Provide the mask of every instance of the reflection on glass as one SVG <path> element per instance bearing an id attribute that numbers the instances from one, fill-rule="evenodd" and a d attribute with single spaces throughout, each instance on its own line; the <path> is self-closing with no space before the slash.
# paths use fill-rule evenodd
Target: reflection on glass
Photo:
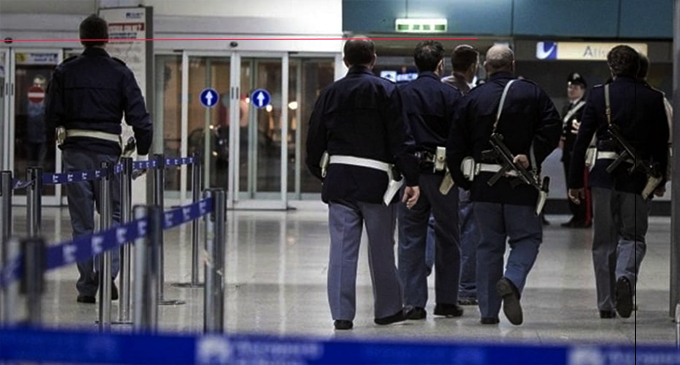
<path id="1" fill-rule="evenodd" d="M 181 88 L 182 72 L 181 65 L 182 63 L 181 56 L 156 56 L 156 70 L 163 70 L 162 73 L 157 72 L 157 76 L 162 75 L 161 79 L 156 81 L 157 102 L 155 106 L 156 110 L 155 115 L 156 120 L 163 123 L 164 145 L 163 153 L 169 157 L 181 157 L 181 113 Z M 166 169 L 165 176 L 165 187 L 166 191 L 180 191 L 180 167 Z"/>

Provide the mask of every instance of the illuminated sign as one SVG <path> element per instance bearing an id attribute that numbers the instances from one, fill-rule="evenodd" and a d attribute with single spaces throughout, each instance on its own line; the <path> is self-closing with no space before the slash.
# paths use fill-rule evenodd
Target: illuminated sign
<path id="1" fill-rule="evenodd" d="M 635 49 L 642 54 L 647 55 L 647 43 L 624 43 L 602 42 L 556 42 L 544 41 L 542 42 L 537 42 L 536 51 L 536 58 L 542 60 L 554 60 L 601 61 L 605 60 L 609 51 L 616 46 L 621 45 L 627 45 Z"/>
<path id="2" fill-rule="evenodd" d="M 423 33 L 443 33 L 447 31 L 447 19 L 428 19 L 406 18 L 397 18 L 395 22 L 395 31 L 400 32 Z"/>

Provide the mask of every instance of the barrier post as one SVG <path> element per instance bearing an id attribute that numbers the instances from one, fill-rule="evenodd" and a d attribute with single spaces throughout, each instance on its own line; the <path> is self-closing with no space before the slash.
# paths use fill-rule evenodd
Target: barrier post
<path id="1" fill-rule="evenodd" d="M 43 171 L 41 167 L 29 167 L 27 171 L 27 179 L 33 183 L 27 187 L 27 233 L 28 237 L 36 237 L 40 235 L 41 231 L 41 214 L 42 192 L 43 184 L 42 177 Z"/>
<path id="2" fill-rule="evenodd" d="M 205 265 L 204 313 L 204 333 L 222 333 L 224 330 L 224 302 L 226 235 L 226 195 L 223 189 L 209 189 L 203 194 L 207 198 L 212 198 L 213 202 L 213 211 L 205 217 L 206 226 L 205 243 L 205 249 L 208 255 Z"/>
<path id="3" fill-rule="evenodd" d="M 119 303 L 118 320 L 121 323 L 129 323 L 130 319 L 131 287 L 131 248 L 129 244 L 124 244 L 120 249 Z M 129 223 L 132 219 L 131 202 L 132 181 L 133 161 L 131 157 L 124 157 L 121 159 L 122 171 L 120 182 L 120 218 L 121 224 Z"/>
<path id="4" fill-rule="evenodd" d="M 1 288 L 2 309 L 0 313 L 0 323 L 6 326 L 17 322 L 16 315 L 16 305 L 19 293 L 19 287 L 18 283 L 13 283 Z M 3 241 L 3 245 L 0 260 L 1 268 L 4 270 L 14 263 L 20 255 L 21 245 L 20 240 L 14 236 Z"/>
<path id="5" fill-rule="evenodd" d="M 134 211 L 134 217 L 138 222 L 138 231 L 143 237 L 135 240 L 134 299 L 134 320 L 135 332 L 150 332 L 154 334 L 157 330 L 159 300 L 157 286 L 158 276 L 157 259 L 158 241 L 162 231 L 162 212 L 159 207 L 151 206 L 135 206 Z"/>
<path id="6" fill-rule="evenodd" d="M 194 287 L 200 286 L 199 279 L 199 223 L 198 219 L 192 222 L 192 261 L 191 282 L 191 286 Z M 196 153 L 193 155 L 192 176 L 192 203 L 197 203 L 200 199 L 201 195 L 202 177 L 202 162 L 200 154 Z"/>
<path id="7" fill-rule="evenodd" d="M 109 250 L 100 254 L 99 265 L 99 296 L 98 300 L 99 308 L 99 332 L 107 332 L 111 330 L 111 289 L 112 284 L 111 255 L 111 251 Z M 100 193 L 100 230 L 108 230 L 112 225 L 112 189 L 111 189 L 113 178 L 113 165 L 108 162 L 101 162 L 100 167 L 105 170 L 105 173 L 99 181 Z"/>
<path id="8" fill-rule="evenodd" d="M 44 279 L 43 275 L 45 271 L 46 259 L 46 246 L 44 240 L 39 237 L 29 237 L 21 242 L 23 255 L 24 277 L 22 283 L 22 292 L 26 295 L 27 315 L 27 323 L 34 326 L 39 326 L 41 322 L 42 308 L 42 294 L 44 290 Z"/>
<path id="9" fill-rule="evenodd" d="M 0 174 L 0 242 L 5 242 L 12 235 L 12 194 L 13 196 L 12 187 L 12 171 L 1 171 Z"/>

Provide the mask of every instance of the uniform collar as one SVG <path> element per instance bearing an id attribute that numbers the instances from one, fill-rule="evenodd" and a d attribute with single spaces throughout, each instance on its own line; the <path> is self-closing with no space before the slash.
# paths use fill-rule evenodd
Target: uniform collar
<path id="1" fill-rule="evenodd" d="M 644 83 L 644 81 L 639 79 L 628 76 L 617 76 L 615 80 L 612 82 L 620 83 L 618 82 L 629 83 Z"/>
<path id="2" fill-rule="evenodd" d="M 431 71 L 425 71 L 418 74 L 418 78 L 425 77 L 433 78 L 434 79 L 438 81 L 440 80 L 438 75 Z"/>
<path id="3" fill-rule="evenodd" d="M 514 79 L 515 77 L 511 72 L 505 71 L 500 71 L 502 72 L 497 72 L 493 74 L 489 77 L 489 81 L 500 79 Z"/>
<path id="4" fill-rule="evenodd" d="M 351 66 L 348 71 L 348 75 L 351 74 L 363 74 L 374 75 L 372 71 L 368 68 L 363 66 Z"/>
<path id="5" fill-rule="evenodd" d="M 90 56 L 104 56 L 109 57 L 109 55 L 106 51 L 105 49 L 97 47 L 89 47 L 91 48 L 86 48 L 82 53 L 83 55 Z"/>

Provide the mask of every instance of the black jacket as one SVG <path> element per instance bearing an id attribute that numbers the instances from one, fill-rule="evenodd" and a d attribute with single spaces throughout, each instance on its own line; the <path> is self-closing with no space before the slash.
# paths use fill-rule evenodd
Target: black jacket
<path id="1" fill-rule="evenodd" d="M 617 77 L 610 85 L 611 122 L 620 128 L 622 134 L 634 148 L 638 159 L 650 160 L 658 164 L 659 172 L 665 175 L 668 163 L 667 146 L 669 134 L 668 123 L 662 93 L 650 87 L 643 81 L 628 77 Z M 591 90 L 584 112 L 582 121 L 572 154 L 572 164 L 570 168 L 568 186 L 573 189 L 584 188 L 583 173 L 585 152 L 592 138 L 596 133 L 599 147 L 612 138 L 607 131 L 608 127 L 604 89 L 604 85 L 598 85 Z M 612 161 L 598 160 L 589 179 L 590 186 L 612 188 L 612 186 L 603 186 L 613 178 L 614 190 L 640 194 L 646 182 L 646 175 L 638 170 L 631 175 L 626 171 L 630 164 L 622 163 L 610 176 L 606 176 L 606 168 Z"/>
<path id="2" fill-rule="evenodd" d="M 574 143 L 576 139 L 576 134 L 572 132 L 572 124 L 574 120 L 581 122 L 584 109 L 585 109 L 585 105 L 582 106 L 575 112 L 571 116 L 566 122 L 564 120 L 571 110 L 581 103 L 585 101 L 583 97 L 572 103 L 570 102 L 563 107 L 561 115 L 563 124 L 562 127 L 562 136 L 564 141 L 561 161 L 565 162 L 568 164 L 571 159 L 571 155 Z"/>
<path id="3" fill-rule="evenodd" d="M 447 148 L 447 163 L 456 184 L 465 189 L 471 189 L 471 201 L 521 205 L 535 205 L 538 194 L 537 189 L 526 184 L 521 184 L 512 189 L 509 176 L 502 178 L 492 187 L 486 183 L 494 174 L 490 172 L 481 172 L 471 184 L 463 175 L 460 168 L 462 160 L 468 156 L 472 156 L 476 162 L 481 162 L 482 151 L 492 149 L 489 139 L 492 133 L 497 111 L 503 90 L 506 84 L 514 78 L 510 72 L 499 72 L 493 74 L 487 82 L 473 89 L 462 100 L 462 104 L 457 110 L 449 137 Z M 539 169 L 542 162 L 556 147 L 559 141 L 561 132 L 561 121 L 553 103 L 544 91 L 531 81 L 519 80 L 510 87 L 496 132 L 504 135 L 504 142 L 514 155 L 523 154 L 529 156 L 532 144 L 537 164 Z"/>
<path id="4" fill-rule="evenodd" d="M 85 49 L 81 55 L 66 60 L 57 67 L 47 88 L 46 107 L 46 120 L 50 128 L 61 126 L 67 129 L 78 129 L 98 131 L 120 135 L 123 116 L 128 125 L 132 126 L 137 143 L 137 150 L 140 155 L 148 154 L 152 139 L 152 124 L 141 93 L 132 71 L 120 60 L 110 57 L 104 49 L 94 47 Z M 120 155 L 120 144 L 105 140 L 86 137 L 73 137 L 68 139 L 61 145 L 61 149 L 78 149 L 113 155 Z"/>
<path id="5" fill-rule="evenodd" d="M 418 164 L 414 156 L 408 152 L 407 140 L 412 142 L 405 125 L 405 115 L 400 92 L 394 83 L 374 75 L 369 69 L 362 67 L 351 67 L 346 76 L 325 88 L 317 100 L 311 118 L 307 141 L 307 151 L 306 164 L 312 174 L 323 181 L 322 199 L 325 203 L 334 200 L 347 200 L 371 203 L 382 203 L 382 198 L 387 186 L 387 173 L 375 169 L 337 164 L 329 165 L 325 179 L 321 176 L 320 160 L 325 150 L 331 155 L 346 155 L 377 160 L 388 163 L 394 163 L 405 178 L 407 186 L 416 186 L 418 182 Z"/>

